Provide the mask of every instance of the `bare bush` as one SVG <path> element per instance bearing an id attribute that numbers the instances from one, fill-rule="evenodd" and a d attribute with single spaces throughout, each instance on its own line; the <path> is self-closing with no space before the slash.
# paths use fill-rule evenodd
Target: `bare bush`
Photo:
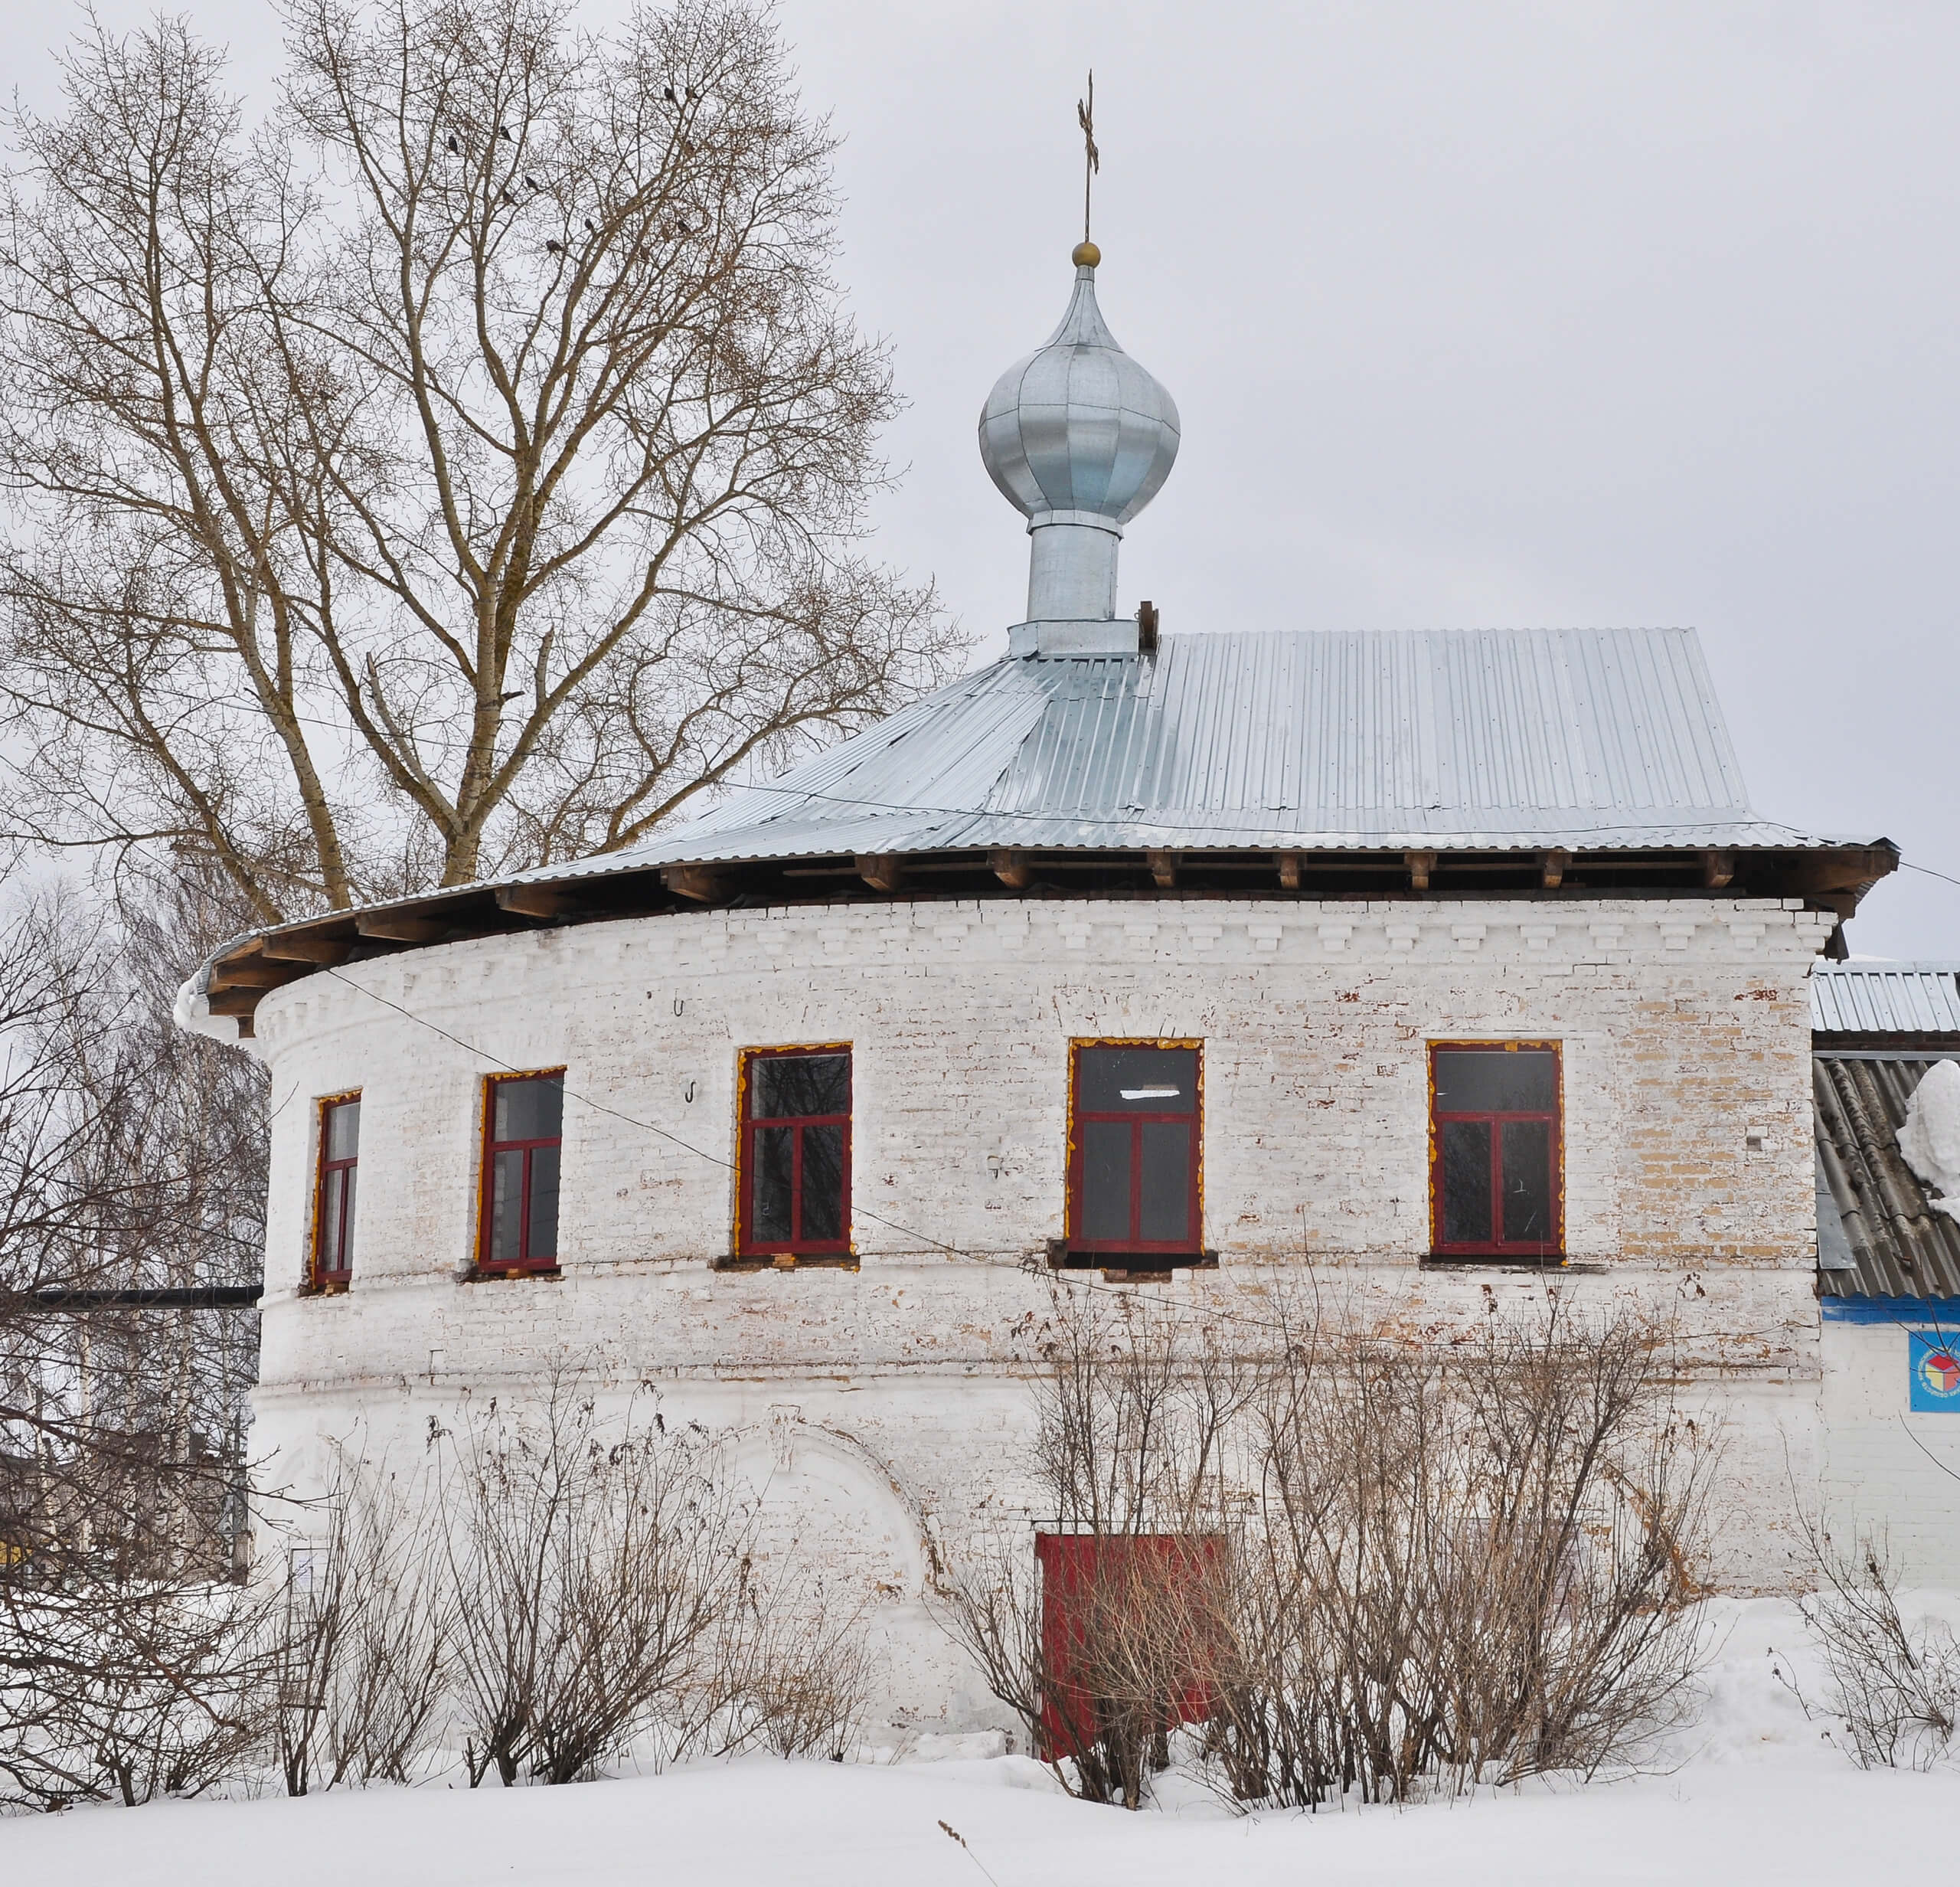
<path id="1" fill-rule="evenodd" d="M 1862 1536 L 1847 1553 L 1813 1526 L 1808 1535 L 1823 1588 L 1801 1604 L 1805 1624 L 1821 1656 L 1825 1676 L 1823 1711 L 1843 1728 L 1845 1753 L 1861 1768 L 1903 1768 L 1923 1771 L 1949 1757 L 1960 1712 L 1960 1643 L 1946 1622 L 1934 1617 L 1908 1622 L 1898 1604 L 1898 1580 L 1883 1541 Z M 1814 1715 L 1795 1676 L 1779 1669 L 1779 1675 Z"/>
<path id="2" fill-rule="evenodd" d="M 1583 1322 L 1553 1302 L 1533 1320 L 1489 1320 L 1473 1342 L 1443 1355 L 1383 1340 L 1335 1340 L 1306 1329 L 1276 1358 L 1258 1401 L 1259 1501 L 1236 1556 L 1229 1676 L 1220 1686 L 1212 1746 L 1237 1797 L 1312 1805 L 1351 1787 L 1376 1800 L 1631 1761 L 1678 1719 L 1707 1645 L 1691 1607 L 1703 1548 L 1713 1441 L 1674 1407 L 1660 1332 L 1626 1314 Z"/>
<path id="3" fill-rule="evenodd" d="M 782 1757 L 843 1761 L 861 1734 L 876 1673 L 861 1604 L 839 1604 L 822 1580 L 794 1565 L 772 1581 L 746 1567 L 738 1604 L 724 1613 L 704 1662 L 703 1676 L 667 1725 L 658 1758 L 671 1761 L 701 1756 L 726 1757 L 760 1748 Z"/>
<path id="4" fill-rule="evenodd" d="M 445 1539 L 459 1604 L 454 1653 L 472 1787 L 493 1768 L 507 1787 L 526 1772 L 550 1784 L 585 1777 L 655 1725 L 696 1678 L 718 1621 L 740 1604 L 750 1516 L 729 1491 L 705 1431 L 669 1433 L 658 1411 L 643 1395 L 618 1422 L 605 1422 L 571 1372 L 555 1372 L 534 1418 L 509 1416 L 494 1404 L 443 1438 Z"/>
<path id="5" fill-rule="evenodd" d="M 1233 1800 L 1311 1807 L 1350 1788 L 1378 1800 L 1631 1761 L 1678 1719 L 1707 1646 L 1694 1611 L 1713 1441 L 1674 1408 L 1661 1333 L 1631 1316 L 1583 1322 L 1553 1303 L 1534 1321 L 1498 1320 L 1446 1353 L 1318 1322 L 1281 1304 L 1250 1357 L 1233 1349 L 1227 1327 L 1140 1304 L 1115 1310 L 1058 1304 L 1040 1398 L 1038 1480 L 1060 1518 L 1037 1576 L 1023 1541 L 1002 1537 L 956 1575 L 946 1623 L 1072 1787 L 1092 1799 L 1137 1804 L 1176 1725 L 1200 1722 L 1207 1768 Z"/>
<path id="6" fill-rule="evenodd" d="M 1057 1299 L 1041 1346 L 1046 1370 L 1037 1382 L 1037 1477 L 1057 1528 L 1038 1573 L 1025 1534 L 998 1529 L 950 1572 L 942 1622 L 978 1661 L 994 1694 L 1022 1721 L 1033 1747 L 1086 1800 L 1139 1806 L 1149 1771 L 1166 1764 L 1170 1730 L 1204 1712 L 1219 1608 L 1214 1595 L 1235 1503 L 1233 1454 L 1257 1378 L 1255 1366 L 1233 1351 L 1221 1326 L 1191 1326 L 1146 1297 Z"/>
<path id="7" fill-rule="evenodd" d="M 437 1737 L 447 1689 L 457 1602 L 442 1545 L 440 1512 L 419 1482 L 405 1488 L 386 1469 L 343 1453 L 329 1490 L 313 1510 L 312 1537 L 287 1546 L 283 1588 L 273 1614 L 276 1639 L 273 1717 L 278 1758 L 287 1792 L 297 1796 L 343 1782 L 408 1781 L 413 1759 Z"/>

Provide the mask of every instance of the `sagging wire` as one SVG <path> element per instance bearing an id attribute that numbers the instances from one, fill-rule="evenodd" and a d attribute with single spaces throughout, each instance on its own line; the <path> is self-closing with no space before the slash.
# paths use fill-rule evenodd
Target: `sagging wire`
<path id="1" fill-rule="evenodd" d="M 518 1067 L 327 965 L 320 966 L 335 979 L 508 1074 L 522 1072 Z M 567 1097 L 631 1127 L 648 1133 L 719 1169 L 733 1173 L 736 1164 L 668 1130 L 570 1087 L 559 1077 L 552 1081 Z M 1217 1321 L 1223 1320 L 1292 1337 L 1298 1335 L 1298 1326 L 1227 1306 L 1182 1305 L 1165 1299 L 1157 1307 L 1174 1316 Z M 1022 1260 L 1020 1268 L 1080 1293 L 1109 1296 L 1125 1302 L 1135 1302 L 1134 1292 L 1089 1278 L 1081 1272 Z M 859 1208 L 854 1201 L 852 1214 L 955 1258 L 964 1255 L 959 1247 L 872 1210 Z M 1736 1331 L 1704 1330 L 1682 1333 L 1679 1341 L 1739 1341 L 1772 1338 L 1783 1333 L 1771 1329 Z M 1558 1274 L 1546 1271 L 1535 1280 L 1541 1294 L 1550 1295 Z"/>

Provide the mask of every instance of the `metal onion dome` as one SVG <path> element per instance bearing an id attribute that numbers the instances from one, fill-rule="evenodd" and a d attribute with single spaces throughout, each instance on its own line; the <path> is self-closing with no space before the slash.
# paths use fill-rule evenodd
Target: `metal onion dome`
<path id="1" fill-rule="evenodd" d="M 1116 555 L 1122 528 L 1160 490 L 1174 462 L 1180 440 L 1180 417 L 1169 391 L 1117 344 L 1097 306 L 1094 276 L 1100 253 L 1087 241 L 1077 247 L 1075 289 L 1061 323 L 1047 342 L 1001 375 L 985 404 L 979 423 L 980 454 L 996 486 L 1027 518 L 1032 538 L 1028 621 L 1107 621 L 1115 616 Z"/>

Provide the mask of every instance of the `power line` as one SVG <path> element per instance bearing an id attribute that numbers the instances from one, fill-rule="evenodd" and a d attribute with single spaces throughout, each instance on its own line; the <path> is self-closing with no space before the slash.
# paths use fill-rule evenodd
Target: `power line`
<path id="1" fill-rule="evenodd" d="M 646 1121 L 570 1087 L 560 1078 L 553 1078 L 554 1084 L 570 1098 L 629 1126 L 654 1135 L 721 1170 L 735 1172 L 735 1163 L 654 1123 Z M 327 965 L 325 973 L 443 1039 L 509 1074 L 521 1071 L 514 1065 Z M 1299 1326 L 1227 1306 L 1181 1305 L 1165 1300 L 1158 1307 L 1179 1316 L 1197 1320 L 1218 1320 L 1292 1336 L 1299 1334 Z M 956 1258 L 962 1254 L 956 1246 L 852 1202 L 852 1214 Z M 1135 1301 L 1133 1293 L 1090 1278 L 1082 1271 L 1051 1267 L 1038 1271 L 1040 1276 L 1077 1291 L 1112 1297 L 1126 1303 Z M 1678 1333 L 1678 1341 L 1749 1340 L 1775 1336 L 1772 1327 L 1743 1331 L 1697 1331 Z M 1560 1274 L 1550 1268 L 1539 1274 L 1537 1281 L 1548 1287 Z"/>

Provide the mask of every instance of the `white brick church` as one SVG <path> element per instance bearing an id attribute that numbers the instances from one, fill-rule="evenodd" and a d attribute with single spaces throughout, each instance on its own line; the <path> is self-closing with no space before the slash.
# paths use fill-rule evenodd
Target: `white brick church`
<path id="1" fill-rule="evenodd" d="M 1680 1310 L 1704 1382 L 1732 1417 L 1723 1574 L 1751 1588 L 1787 1583 L 1799 1568 L 1785 1461 L 1814 1474 L 1822 1450 L 1809 988 L 1811 966 L 1896 853 L 1886 841 L 1799 833 L 1752 811 L 1694 636 L 1680 630 L 1357 633 L 1312 622 L 1226 623 L 1183 598 L 1174 634 L 1117 597 L 1119 540 L 1172 469 L 1181 422 L 1166 391 L 1117 346 L 1096 305 L 1096 251 L 1084 244 L 1062 325 L 996 384 L 981 418 L 981 452 L 1031 537 L 1029 604 L 1005 658 L 654 842 L 557 868 L 282 926 L 227 946 L 185 989 L 184 1019 L 263 1057 L 277 1097 L 254 1451 L 303 1482 L 318 1435 L 416 1434 L 465 1391 L 523 1401 L 557 1357 L 597 1357 L 619 1385 L 655 1381 L 669 1410 L 736 1434 L 779 1525 L 867 1596 L 892 1650 L 890 1708 L 929 1728 L 978 1720 L 984 1695 L 926 1615 L 940 1541 L 1023 1496 L 1028 1315 L 1047 1304 L 1050 1267 L 1192 1301 L 1239 1302 L 1318 1267 L 1380 1312 L 1447 1323 L 1559 1274 L 1579 1297 L 1628 1296 Z"/>

